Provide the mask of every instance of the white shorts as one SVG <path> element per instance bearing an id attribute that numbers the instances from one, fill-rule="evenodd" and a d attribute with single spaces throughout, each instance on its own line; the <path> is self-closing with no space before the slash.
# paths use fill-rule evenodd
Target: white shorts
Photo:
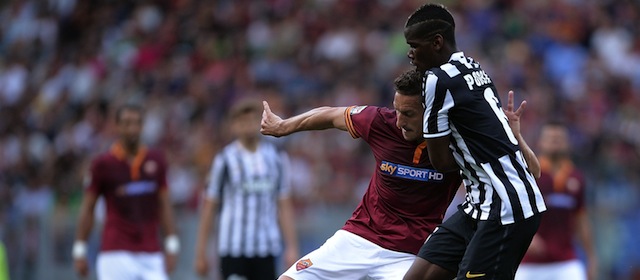
<path id="1" fill-rule="evenodd" d="M 168 280 L 165 270 L 163 254 L 159 252 L 155 253 L 149 253 L 122 251 L 108 251 L 99 253 L 97 259 L 97 278 L 100 280 Z"/>
<path id="2" fill-rule="evenodd" d="M 578 260 L 570 260 L 568 261 L 558 262 L 554 263 L 542 264 L 522 263 L 517 270 L 515 278 L 517 280 L 528 280 L 532 279 L 539 280 L 554 280 L 558 279 L 585 280 L 587 279 L 584 265 Z"/>
<path id="3" fill-rule="evenodd" d="M 298 280 L 325 279 L 346 279 L 350 280 L 361 279 L 402 279 L 405 274 L 415 259 L 415 255 L 407 253 L 393 251 L 381 247 L 359 236 L 344 230 L 339 230 L 319 248 L 303 257 L 282 275 Z"/>

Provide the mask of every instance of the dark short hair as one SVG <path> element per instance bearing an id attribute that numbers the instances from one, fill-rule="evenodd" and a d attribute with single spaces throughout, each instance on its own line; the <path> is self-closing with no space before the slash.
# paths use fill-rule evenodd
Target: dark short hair
<path id="1" fill-rule="evenodd" d="M 564 121 L 560 119 L 551 119 L 544 124 L 543 127 L 555 127 L 567 129 L 568 127 L 565 121 Z"/>
<path id="2" fill-rule="evenodd" d="M 239 116 L 250 113 L 256 113 L 260 114 L 262 112 L 263 108 L 262 102 L 258 99 L 250 97 L 246 98 L 243 98 L 235 102 L 231 107 L 228 112 L 228 118 L 232 119 Z"/>
<path id="3" fill-rule="evenodd" d="M 440 4 L 428 3 L 419 8 L 409 16 L 405 25 L 405 36 L 410 28 L 414 34 L 416 32 L 420 34 L 422 38 L 427 39 L 437 34 L 441 34 L 445 40 L 449 42 L 455 46 L 456 43 L 455 38 L 455 21 L 452 15 L 445 6 Z"/>
<path id="4" fill-rule="evenodd" d="M 394 80 L 394 84 L 395 90 L 399 93 L 403 95 L 412 96 L 417 96 L 422 94 L 423 74 L 419 71 L 414 69 L 406 71 L 401 74 Z"/>
<path id="5" fill-rule="evenodd" d="M 137 113 L 141 116 L 143 115 L 143 111 L 144 111 L 141 105 L 135 104 L 126 104 L 119 107 L 118 107 L 116 111 L 115 118 L 116 123 L 119 123 L 120 120 L 122 115 L 125 111 L 129 111 Z"/>

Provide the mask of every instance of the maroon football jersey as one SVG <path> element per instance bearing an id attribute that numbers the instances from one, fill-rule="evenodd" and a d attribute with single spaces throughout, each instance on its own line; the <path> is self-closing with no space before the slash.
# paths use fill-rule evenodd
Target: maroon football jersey
<path id="1" fill-rule="evenodd" d="M 102 237 L 101 251 L 122 250 L 137 252 L 156 252 L 161 250 L 159 239 L 159 191 L 166 188 L 166 163 L 161 154 L 157 151 L 140 148 L 138 154 L 129 162 L 121 145 L 115 143 L 110 151 L 99 156 L 91 164 L 91 180 L 87 190 L 104 197 L 106 206 L 106 220 Z"/>
<path id="2" fill-rule="evenodd" d="M 543 216 L 537 234 L 544 241 L 544 254 L 540 255 L 533 255 L 527 254 L 523 260 L 523 263 L 544 263 L 564 261 L 568 260 L 575 259 L 576 255 L 573 244 L 573 239 L 575 235 L 576 219 L 579 212 L 584 210 L 584 194 L 585 182 L 582 173 L 578 170 L 574 168 L 570 161 L 565 161 L 561 166 L 559 170 L 554 173 L 550 170 L 550 165 L 546 159 L 541 158 L 541 176 L 537 181 L 547 206 L 547 211 Z"/>
<path id="3" fill-rule="evenodd" d="M 396 114 L 394 110 L 370 106 L 354 106 L 346 109 L 345 116 L 348 130 L 354 138 L 361 138 L 369 144 L 376 160 L 375 171 L 361 202 L 343 228 L 389 250 L 416 254 L 428 236 L 442 221 L 445 212 L 461 182 L 458 172 L 446 173 L 437 172 L 430 163 L 426 148 L 426 142 L 418 143 L 406 141 L 403 137 L 400 129 L 396 127 Z"/>

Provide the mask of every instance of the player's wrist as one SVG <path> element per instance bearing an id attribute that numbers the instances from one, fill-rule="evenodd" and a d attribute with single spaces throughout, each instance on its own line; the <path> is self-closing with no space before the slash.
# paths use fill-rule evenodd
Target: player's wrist
<path id="1" fill-rule="evenodd" d="M 177 254 L 180 250 L 180 242 L 177 235 L 173 234 L 166 237 L 165 236 L 164 246 L 165 252 L 169 254 Z"/>
<path id="2" fill-rule="evenodd" d="M 73 245 L 72 250 L 72 256 L 74 260 L 83 259 L 85 259 L 88 251 L 87 244 L 85 241 L 81 240 L 76 240 Z"/>

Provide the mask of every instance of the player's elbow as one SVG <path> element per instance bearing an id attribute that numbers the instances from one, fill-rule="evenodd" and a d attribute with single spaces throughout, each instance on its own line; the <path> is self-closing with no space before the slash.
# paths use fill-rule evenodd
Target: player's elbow
<path id="1" fill-rule="evenodd" d="M 539 179 L 541 176 L 541 172 L 539 169 L 537 170 L 530 171 L 534 177 L 535 179 Z"/>

